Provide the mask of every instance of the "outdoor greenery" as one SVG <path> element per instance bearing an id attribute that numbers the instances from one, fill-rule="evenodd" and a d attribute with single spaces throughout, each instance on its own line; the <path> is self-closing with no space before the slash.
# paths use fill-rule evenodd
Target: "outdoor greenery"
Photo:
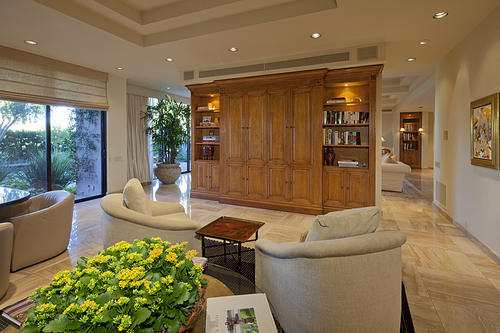
<path id="1" fill-rule="evenodd" d="M 4 101 L 0 101 L 0 186 L 29 190 L 34 195 L 47 191 L 45 130 L 32 131 L 26 130 L 14 130 L 10 129 L 15 122 L 27 124 L 44 116 L 44 106 Z M 99 158 L 100 138 L 100 132 L 99 121 L 100 111 L 80 109 L 72 109 L 68 128 L 62 128 L 55 126 L 51 128 L 51 167 L 52 189 L 64 189 L 76 193 L 76 181 L 93 180 L 97 175 L 95 171 L 95 162 Z"/>
<path id="2" fill-rule="evenodd" d="M 181 325 L 186 323 L 186 315 L 200 299 L 200 288 L 207 286 L 207 280 L 201 278 L 203 268 L 192 261 L 196 251 L 185 252 L 186 242 L 174 245 L 159 238 L 145 239 L 141 241 L 135 240 L 133 245 L 122 241 L 93 257 L 83 258 L 72 271 L 62 271 L 56 274 L 50 286 L 37 288 L 35 293 L 29 298 L 37 304 L 30 308 L 24 328 L 19 333 L 50 332 L 90 332 L 94 333 L 117 332 L 140 332 L 148 333 L 159 332 L 166 328 L 170 332 L 178 332 Z"/>
<path id="3" fill-rule="evenodd" d="M 166 99 L 160 99 L 156 105 L 152 106 L 148 106 L 147 112 L 145 112 L 143 119 L 148 120 L 148 126 L 145 132 L 150 135 L 157 154 L 159 163 L 173 164 L 177 162 L 177 156 L 182 145 L 187 142 L 190 136 L 190 106 L 177 101 L 166 96 Z"/>

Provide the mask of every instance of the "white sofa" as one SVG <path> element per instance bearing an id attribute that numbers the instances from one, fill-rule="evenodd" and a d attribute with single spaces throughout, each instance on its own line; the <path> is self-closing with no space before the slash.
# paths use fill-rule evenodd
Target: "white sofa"
<path id="1" fill-rule="evenodd" d="M 381 168 L 382 174 L 382 191 L 390 191 L 403 192 L 403 180 L 406 173 L 411 173 L 411 167 L 402 162 L 393 160 L 391 162 L 392 157 L 386 155 L 386 156 L 382 158 Z"/>

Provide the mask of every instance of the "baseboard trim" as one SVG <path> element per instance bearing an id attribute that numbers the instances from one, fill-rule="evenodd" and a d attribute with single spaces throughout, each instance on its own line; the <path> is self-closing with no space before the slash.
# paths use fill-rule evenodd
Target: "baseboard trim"
<path id="1" fill-rule="evenodd" d="M 450 216 L 439 204 L 433 202 L 432 204 L 434 208 L 440 212 L 446 219 L 456 227 L 483 252 L 498 265 L 500 266 L 500 256 L 493 250 L 489 246 L 484 243 L 476 236 L 467 229 L 461 224 Z"/>

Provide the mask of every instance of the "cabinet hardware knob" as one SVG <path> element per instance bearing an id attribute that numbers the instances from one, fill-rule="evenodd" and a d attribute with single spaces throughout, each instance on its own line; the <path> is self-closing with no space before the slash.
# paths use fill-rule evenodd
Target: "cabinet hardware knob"
<path id="1" fill-rule="evenodd" d="M 349 187 L 346 188 L 349 190 Z"/>
<path id="2" fill-rule="evenodd" d="M 343 189 L 343 186 L 341 186 L 341 189 Z"/>
<path id="3" fill-rule="evenodd" d="M 242 178 L 242 180 L 245 180 L 245 178 Z"/>
<path id="4" fill-rule="evenodd" d="M 245 179 L 248 181 L 248 178 Z"/>

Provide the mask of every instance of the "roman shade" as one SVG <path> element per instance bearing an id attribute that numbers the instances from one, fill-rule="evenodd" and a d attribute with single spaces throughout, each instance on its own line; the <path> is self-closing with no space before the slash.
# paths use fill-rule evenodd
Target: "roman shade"
<path id="1" fill-rule="evenodd" d="M 0 99 L 28 103 L 52 105 L 62 105 L 85 109 L 108 110 L 107 87 L 108 75 L 105 73 L 25 52 L 0 46 Z"/>

